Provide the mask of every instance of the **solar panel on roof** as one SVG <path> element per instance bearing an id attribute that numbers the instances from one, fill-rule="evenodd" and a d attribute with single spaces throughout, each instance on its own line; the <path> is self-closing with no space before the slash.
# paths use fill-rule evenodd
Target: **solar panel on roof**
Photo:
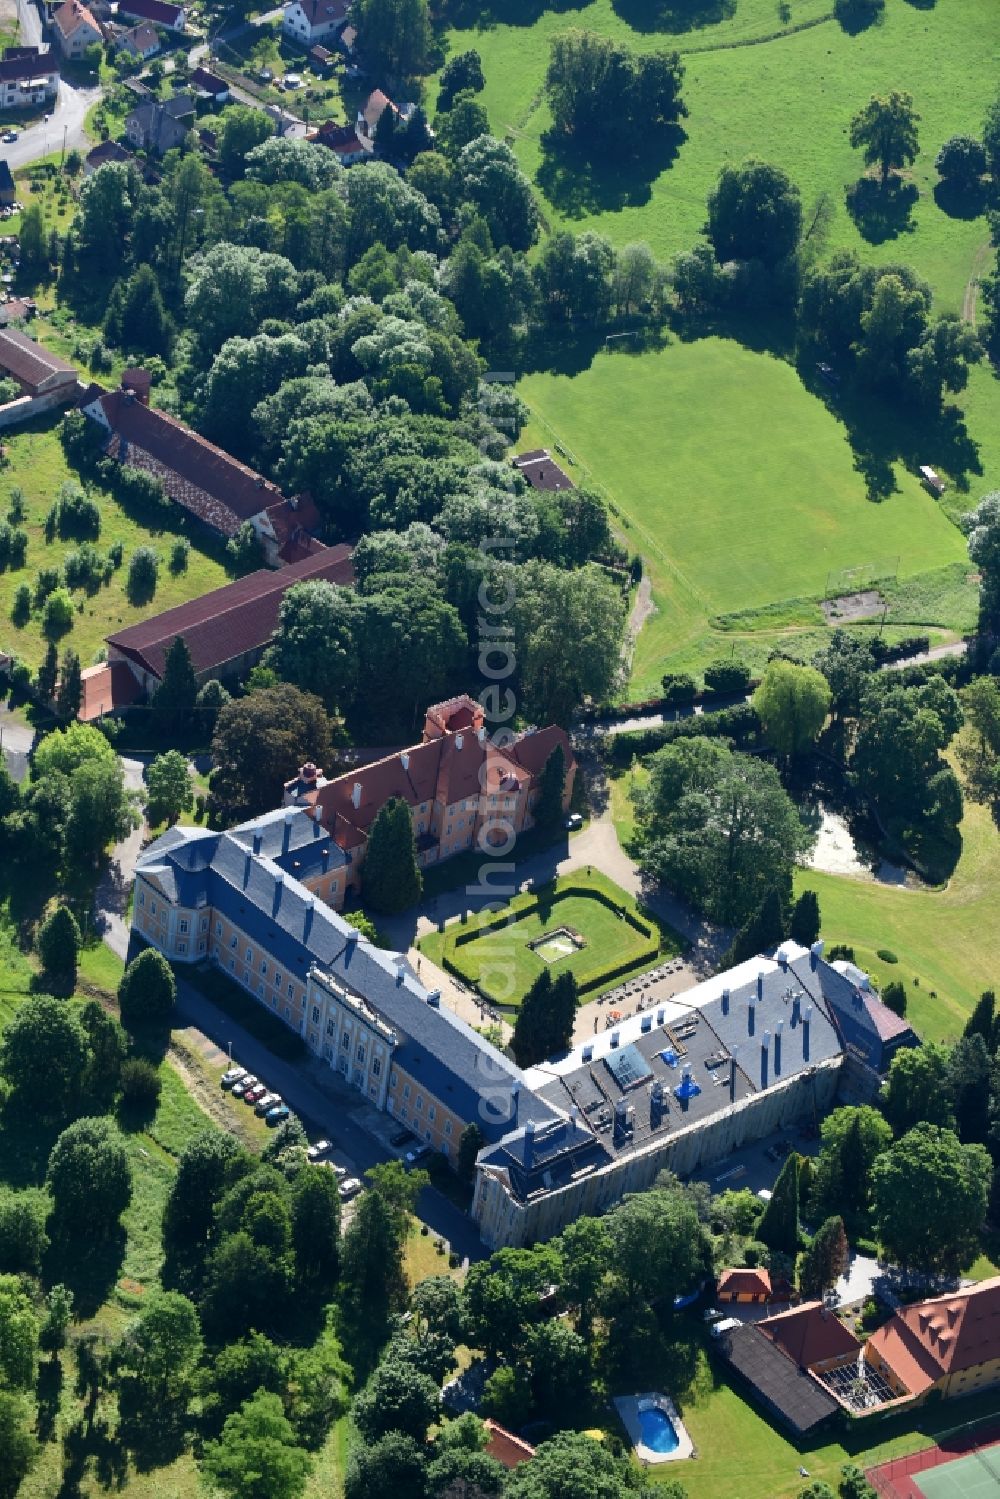
<path id="1" fill-rule="evenodd" d="M 636 1046 L 632 1044 L 605 1057 L 605 1064 L 621 1090 L 625 1091 L 648 1078 L 652 1075 L 649 1065 Z"/>

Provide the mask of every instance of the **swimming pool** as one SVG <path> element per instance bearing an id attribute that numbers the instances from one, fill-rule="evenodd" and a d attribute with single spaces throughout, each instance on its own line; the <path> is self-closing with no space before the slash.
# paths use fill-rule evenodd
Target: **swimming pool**
<path id="1" fill-rule="evenodd" d="M 656 1464 L 692 1458 L 694 1452 L 693 1443 L 671 1399 L 659 1391 L 637 1395 L 616 1397 L 614 1402 L 639 1460 L 647 1464 Z"/>
<path id="2" fill-rule="evenodd" d="M 658 1454 L 666 1454 L 675 1451 L 679 1445 L 679 1437 L 670 1418 L 659 1405 L 638 1410 L 638 1420 L 643 1446 Z"/>

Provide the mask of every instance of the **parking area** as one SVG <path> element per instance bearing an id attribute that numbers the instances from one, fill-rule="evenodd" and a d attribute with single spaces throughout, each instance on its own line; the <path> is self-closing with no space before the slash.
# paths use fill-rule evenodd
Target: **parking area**
<path id="1" fill-rule="evenodd" d="M 816 1156 L 819 1149 L 819 1138 L 812 1130 L 794 1126 L 780 1131 L 776 1131 L 759 1141 L 733 1152 L 728 1156 L 693 1173 L 693 1179 L 707 1182 L 715 1193 L 746 1188 L 754 1192 L 772 1189 L 785 1158 L 792 1148 L 801 1155 Z"/>

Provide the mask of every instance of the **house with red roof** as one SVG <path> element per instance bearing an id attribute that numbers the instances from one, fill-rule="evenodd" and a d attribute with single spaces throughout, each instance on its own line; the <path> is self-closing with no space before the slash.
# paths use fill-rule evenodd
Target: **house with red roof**
<path id="1" fill-rule="evenodd" d="M 502 1426 L 491 1418 L 486 1418 L 484 1425 L 488 1438 L 484 1451 L 509 1470 L 519 1466 L 533 1457 L 535 1453 L 534 1447 Z"/>
<path id="2" fill-rule="evenodd" d="M 104 34 L 101 26 L 89 9 L 78 0 L 64 0 L 63 4 L 54 11 L 51 18 L 55 46 L 65 59 L 79 60 L 90 45 L 103 43 Z"/>
<path id="3" fill-rule="evenodd" d="M 720 1275 L 717 1283 L 716 1298 L 719 1302 L 735 1304 L 765 1304 L 771 1299 L 772 1287 L 770 1272 L 765 1268 L 726 1268 Z"/>
<path id="4" fill-rule="evenodd" d="M 563 806 L 568 809 L 577 765 L 566 733 L 556 726 L 526 732 L 501 749 L 492 743 L 485 725 L 483 705 L 465 694 L 428 708 L 421 742 L 328 781 L 315 766 L 304 766 L 285 788 L 284 805 L 308 808 L 351 860 L 350 888 L 359 888 L 370 827 L 381 808 L 392 798 L 400 798 L 410 807 L 419 863 L 426 868 L 475 847 L 500 848 L 514 834 L 533 826 L 541 773 L 556 747 L 563 751 L 565 767 Z"/>
<path id="5" fill-rule="evenodd" d="M 167 3 L 163 0 L 119 0 L 118 15 L 139 22 L 144 21 L 171 31 L 182 32 L 186 29 L 186 10 L 184 6 Z"/>
<path id="6" fill-rule="evenodd" d="M 370 155 L 370 150 L 360 138 L 355 127 L 350 125 L 342 125 L 328 120 L 306 137 L 309 142 L 325 146 L 336 154 L 344 166 L 349 166 L 365 159 Z"/>
<path id="7" fill-rule="evenodd" d="M 289 0 L 283 7 L 282 29 L 285 36 L 307 48 L 317 43 L 334 38 L 347 19 L 349 7 L 348 0 Z"/>
<path id="8" fill-rule="evenodd" d="M 947 1398 L 977 1393 L 1000 1385 L 1000 1275 L 945 1295 L 898 1309 L 888 1323 L 874 1333 L 866 1346 L 866 1360 L 881 1367 L 911 1394 L 923 1398 L 935 1391 Z"/>

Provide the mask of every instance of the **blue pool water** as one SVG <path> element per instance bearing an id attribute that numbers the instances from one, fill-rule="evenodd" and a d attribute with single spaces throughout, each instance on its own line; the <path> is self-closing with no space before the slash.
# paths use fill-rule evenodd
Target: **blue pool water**
<path id="1" fill-rule="evenodd" d="M 674 1427 L 666 1413 L 658 1407 L 638 1411 L 638 1417 L 643 1445 L 658 1453 L 666 1453 L 674 1451 L 679 1446 L 679 1439 Z"/>

